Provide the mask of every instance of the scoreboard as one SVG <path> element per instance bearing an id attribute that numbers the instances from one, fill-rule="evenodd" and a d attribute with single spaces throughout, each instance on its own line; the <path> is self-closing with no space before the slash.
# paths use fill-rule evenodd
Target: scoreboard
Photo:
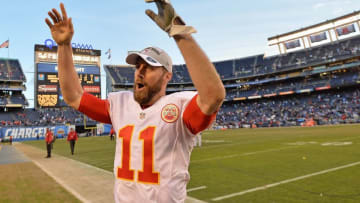
<path id="1" fill-rule="evenodd" d="M 67 106 L 62 96 L 58 77 L 57 54 L 57 47 L 50 48 L 42 45 L 35 45 L 35 75 L 34 79 L 35 105 L 36 108 L 59 107 Z M 76 49 L 73 48 L 73 56 L 75 69 L 78 74 L 79 81 L 84 90 L 85 91 L 94 95 L 99 98 L 101 97 L 100 57 L 101 53 L 100 50 Z"/>

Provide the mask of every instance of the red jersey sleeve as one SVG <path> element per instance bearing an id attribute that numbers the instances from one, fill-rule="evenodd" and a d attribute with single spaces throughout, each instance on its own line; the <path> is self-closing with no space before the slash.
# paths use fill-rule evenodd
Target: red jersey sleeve
<path id="1" fill-rule="evenodd" d="M 109 113 L 110 104 L 109 104 L 108 100 L 103 100 L 98 98 L 93 95 L 89 94 L 91 93 L 84 92 L 81 99 L 80 105 L 78 109 L 78 110 L 94 120 L 104 123 L 112 124 L 111 123 L 111 121 Z"/>
<path id="2" fill-rule="evenodd" d="M 215 111 L 212 115 L 207 115 L 202 112 L 199 107 L 196 101 L 196 99 L 198 95 L 195 95 L 187 106 L 184 112 L 183 116 L 183 120 L 188 129 L 194 134 L 196 134 L 204 130 L 205 129 L 215 120 L 217 111 L 216 113 Z"/>

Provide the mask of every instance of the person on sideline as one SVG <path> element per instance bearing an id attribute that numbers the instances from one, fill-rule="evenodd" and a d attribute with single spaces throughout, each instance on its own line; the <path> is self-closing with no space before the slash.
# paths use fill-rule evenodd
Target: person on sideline
<path id="1" fill-rule="evenodd" d="M 45 143 L 46 141 L 47 156 L 44 158 L 51 158 L 51 153 L 53 140 L 54 138 L 52 131 L 48 128 L 46 128 Z"/>
<path id="2" fill-rule="evenodd" d="M 67 137 L 67 141 L 71 143 L 70 144 L 71 154 L 74 155 L 74 152 L 75 144 L 78 139 L 77 133 L 76 132 L 73 127 L 71 127 Z"/>
<path id="3" fill-rule="evenodd" d="M 114 132 L 113 126 L 110 131 L 110 140 L 114 140 L 115 130 Z"/>

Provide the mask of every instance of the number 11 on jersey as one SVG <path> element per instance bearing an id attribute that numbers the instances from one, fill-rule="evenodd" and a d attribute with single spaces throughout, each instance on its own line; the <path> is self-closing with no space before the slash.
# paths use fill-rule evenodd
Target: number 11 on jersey
<path id="1" fill-rule="evenodd" d="M 150 184 L 160 184 L 160 177 L 159 173 L 154 171 L 154 143 L 155 131 L 156 127 L 150 126 L 140 132 L 139 140 L 143 142 L 143 167 L 141 171 L 137 171 L 138 177 L 138 182 Z M 130 181 L 134 181 L 135 177 L 134 176 L 135 171 L 130 169 L 131 168 L 130 164 L 131 154 L 131 146 L 132 138 L 134 127 L 133 125 L 128 125 L 119 130 L 119 139 L 122 139 L 122 161 L 120 166 L 117 171 L 117 178 Z"/>

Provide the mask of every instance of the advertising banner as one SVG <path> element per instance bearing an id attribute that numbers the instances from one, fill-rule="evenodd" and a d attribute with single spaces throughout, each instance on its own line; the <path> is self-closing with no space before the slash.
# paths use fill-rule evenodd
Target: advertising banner
<path id="1" fill-rule="evenodd" d="M 1 128 L 0 133 L 0 137 L 4 139 L 8 139 L 8 137 L 12 136 L 13 140 L 16 141 L 33 140 L 40 139 L 44 139 L 46 132 L 46 128 L 49 128 L 54 134 L 57 138 L 61 138 L 66 136 L 68 132 L 68 126 L 50 126 L 52 127 L 46 126 L 43 126 L 39 127 L 5 127 Z"/>

